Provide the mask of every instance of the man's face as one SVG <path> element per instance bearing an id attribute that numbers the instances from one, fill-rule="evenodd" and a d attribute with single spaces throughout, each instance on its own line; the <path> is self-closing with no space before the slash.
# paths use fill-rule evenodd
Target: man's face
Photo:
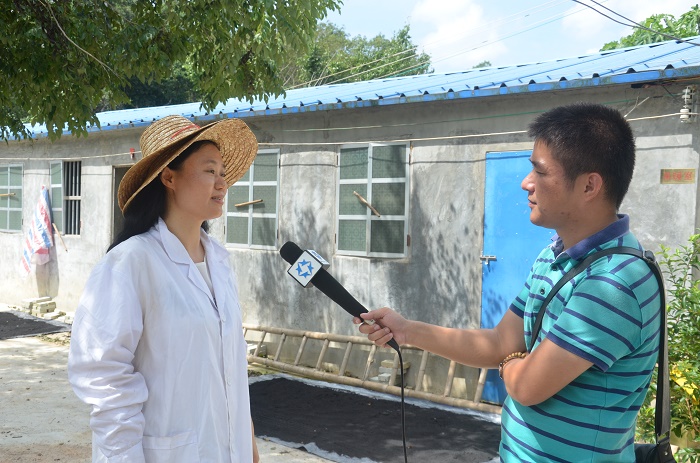
<path id="1" fill-rule="evenodd" d="M 528 194 L 529 207 L 531 208 L 530 219 L 533 224 L 555 230 L 565 228 L 573 222 L 572 216 L 576 214 L 578 204 L 576 200 L 576 182 L 572 185 L 566 179 L 562 165 L 554 159 L 549 148 L 543 142 L 536 142 L 530 160 L 532 164 L 532 171 L 523 179 L 521 186 Z"/>

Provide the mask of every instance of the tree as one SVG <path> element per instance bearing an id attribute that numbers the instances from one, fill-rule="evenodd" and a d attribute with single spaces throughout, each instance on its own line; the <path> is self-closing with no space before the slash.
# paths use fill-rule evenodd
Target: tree
<path id="1" fill-rule="evenodd" d="M 124 89 L 129 101 L 123 104 L 115 106 L 105 102 L 98 108 L 103 111 L 107 110 L 139 108 L 181 104 L 201 101 L 204 97 L 197 89 L 197 81 L 192 71 L 184 65 L 175 64 L 171 75 L 158 82 L 144 83 L 133 77 L 129 79 Z"/>
<path id="2" fill-rule="evenodd" d="M 688 12 L 684 13 L 677 21 L 673 15 L 663 14 L 652 15 L 641 23 L 646 29 L 636 28 L 633 33 L 618 40 L 606 43 L 601 50 L 602 51 L 641 45 L 645 45 L 669 40 L 671 37 L 684 38 L 695 36 L 700 34 L 700 8 L 696 3 Z"/>
<path id="3" fill-rule="evenodd" d="M 23 116 L 29 123 L 45 123 L 51 139 L 58 138 L 65 128 L 78 135 L 86 134 L 87 124 L 99 124 L 94 110 L 101 104 L 116 106 L 129 101 L 125 90 L 129 84 L 159 82 L 171 75 L 173 69 L 183 65 L 191 71 L 205 110 L 232 97 L 251 99 L 283 93 L 283 81 L 279 73 L 280 65 L 289 54 L 307 48 L 318 20 L 324 18 L 328 9 L 338 9 L 341 0 L 303 0 L 291 1 L 249 0 L 245 2 L 219 0 L 0 0 L 0 42 L 4 50 L 0 62 L 0 75 L 4 81 L 0 89 L 0 138 L 29 136 L 23 124 Z"/>
<path id="4" fill-rule="evenodd" d="M 486 60 L 483 61 L 474 66 L 473 65 L 473 69 L 483 68 L 487 68 L 492 66 L 492 64 L 490 61 Z"/>
<path id="5" fill-rule="evenodd" d="M 394 76 L 423 74 L 431 72 L 430 63 L 430 56 L 424 53 L 417 53 L 417 46 L 412 43 L 409 24 L 405 26 L 388 39 L 381 34 L 369 40 L 363 36 L 350 37 L 343 29 L 331 23 L 319 23 L 313 42 L 308 53 L 289 59 L 284 70 L 287 89 L 302 86 L 313 86 L 331 83 L 347 83 Z"/>

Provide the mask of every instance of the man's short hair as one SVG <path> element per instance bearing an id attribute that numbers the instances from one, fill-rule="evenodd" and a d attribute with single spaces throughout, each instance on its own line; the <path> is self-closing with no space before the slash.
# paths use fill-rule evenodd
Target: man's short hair
<path id="1" fill-rule="evenodd" d="M 530 136 L 550 149 L 553 157 L 562 165 L 567 181 L 573 183 L 578 176 L 582 174 L 595 172 L 601 175 L 603 181 L 604 195 L 619 208 L 628 190 L 633 174 L 635 162 L 635 142 L 631 127 L 619 111 L 599 104 L 582 102 L 554 108 L 538 116 L 530 126 L 528 132 Z"/>

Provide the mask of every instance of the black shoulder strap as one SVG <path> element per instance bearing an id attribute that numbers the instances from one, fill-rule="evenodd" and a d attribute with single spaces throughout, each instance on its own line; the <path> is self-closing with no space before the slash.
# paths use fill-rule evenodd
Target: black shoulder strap
<path id="1" fill-rule="evenodd" d="M 657 443 L 668 444 L 670 429 L 670 407 L 668 358 L 667 343 L 665 290 L 661 271 L 651 251 L 641 251 L 635 248 L 622 246 L 601 250 L 588 256 L 565 274 L 553 287 L 544 301 L 538 313 L 533 326 L 531 338 L 527 351 L 531 352 L 541 328 L 542 320 L 548 304 L 560 289 L 569 281 L 588 267 L 595 261 L 605 256 L 616 254 L 629 254 L 643 259 L 653 272 L 659 286 L 661 306 L 660 322 L 660 342 L 658 362 L 657 388 L 655 422 L 655 430 Z"/>

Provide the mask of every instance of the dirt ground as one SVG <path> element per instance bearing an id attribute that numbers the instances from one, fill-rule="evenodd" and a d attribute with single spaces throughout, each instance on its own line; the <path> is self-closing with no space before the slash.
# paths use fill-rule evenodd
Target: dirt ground
<path id="1" fill-rule="evenodd" d="M 0 463 L 48 463 L 52 462 L 73 463 L 87 463 L 91 461 L 91 432 L 89 428 L 89 407 L 77 399 L 68 383 L 66 368 L 70 333 L 63 333 L 0 340 Z M 262 439 L 257 439 L 262 463 L 327 463 L 327 460 L 305 452 Z"/>
<path id="2" fill-rule="evenodd" d="M 0 401 L 2 408 L 0 419 L 0 462 L 25 462 L 29 463 L 68 462 L 82 463 L 91 461 L 91 433 L 88 426 L 89 407 L 79 401 L 72 392 L 67 380 L 66 365 L 69 332 L 32 337 L 18 338 L 0 341 Z"/>

